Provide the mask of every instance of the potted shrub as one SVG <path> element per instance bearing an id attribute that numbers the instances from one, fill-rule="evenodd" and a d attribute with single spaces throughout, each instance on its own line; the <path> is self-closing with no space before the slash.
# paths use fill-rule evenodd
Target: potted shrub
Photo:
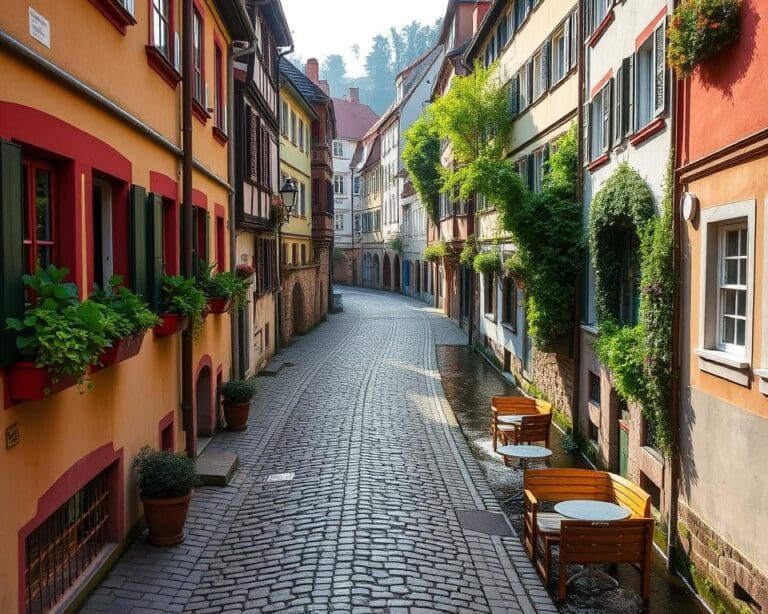
<path id="1" fill-rule="evenodd" d="M 149 542 L 156 545 L 170 545 L 180 543 L 184 538 L 184 528 L 193 488 L 201 484 L 193 461 L 184 454 L 154 450 L 148 445 L 141 449 L 134 462 L 137 473 L 138 488 L 144 509 L 144 515 L 149 531 Z"/>
<path id="2" fill-rule="evenodd" d="M 514 279 L 518 289 L 524 289 L 524 280 L 522 263 L 518 253 L 515 253 L 514 255 L 507 258 L 504 263 L 505 273 L 508 276 Z"/>
<path id="3" fill-rule="evenodd" d="M 8 386 L 10 397 L 16 400 L 36 400 L 77 383 L 83 384 L 89 367 L 96 364 L 100 354 L 111 345 L 111 337 L 125 330 L 125 322 L 105 306 L 91 301 L 80 302 L 76 285 L 64 281 L 69 270 L 51 265 L 44 270 L 39 268 L 34 275 L 24 275 L 24 282 L 34 297 L 34 303 L 27 305 L 23 319 L 7 318 L 7 327 L 16 332 L 16 347 L 27 360 L 15 364 L 9 369 Z"/>
<path id="4" fill-rule="evenodd" d="M 98 356 L 98 364 L 103 367 L 109 366 L 128 359 L 138 354 L 141 348 L 146 331 L 161 323 L 161 319 L 150 310 L 149 306 L 128 288 L 123 285 L 123 276 L 115 275 L 110 278 L 108 286 L 101 290 L 96 284 L 90 300 L 105 305 L 113 312 L 122 318 L 124 329 L 121 335 L 111 340 L 113 345 Z"/>
<path id="5" fill-rule="evenodd" d="M 214 265 L 210 265 L 201 262 L 201 266 L 205 272 L 198 284 L 200 288 L 207 297 L 207 312 L 212 313 L 225 313 L 233 307 L 237 309 L 242 307 L 247 299 L 247 289 L 249 284 L 232 272 L 224 271 L 213 272 Z"/>
<path id="6" fill-rule="evenodd" d="M 476 255 L 473 261 L 473 265 L 476 272 L 482 274 L 490 274 L 498 272 L 501 266 L 500 258 L 497 252 L 493 251 L 489 251 L 487 252 L 481 252 Z"/>
<path id="7" fill-rule="evenodd" d="M 246 430 L 250 406 L 250 402 L 255 393 L 255 384 L 250 380 L 231 380 L 222 385 L 221 392 L 223 399 L 223 406 L 225 419 L 229 430 L 237 431 Z"/>
<path id="8" fill-rule="evenodd" d="M 205 294 L 198 288 L 194 279 L 181 276 L 171 276 L 165 275 L 163 281 L 163 312 L 161 316 L 161 323 L 154 328 L 154 334 L 159 337 L 172 335 L 183 330 L 191 323 L 196 336 L 202 327 L 207 301 Z"/>

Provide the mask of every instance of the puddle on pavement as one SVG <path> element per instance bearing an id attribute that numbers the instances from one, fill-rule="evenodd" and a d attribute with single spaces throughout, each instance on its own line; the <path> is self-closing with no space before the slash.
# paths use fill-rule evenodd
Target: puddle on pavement
<path id="1" fill-rule="evenodd" d="M 490 434 L 490 401 L 492 396 L 521 394 L 519 390 L 504 378 L 481 357 L 466 346 L 437 346 L 439 368 L 445 392 L 473 453 L 481 464 L 497 497 L 501 502 L 522 491 L 522 472 L 505 467 L 499 456 L 493 453 Z M 656 556 L 651 581 L 651 595 L 648 606 L 644 607 L 635 589 L 639 586 L 639 574 L 627 565 L 620 566 L 615 574 L 620 584 L 618 588 L 610 589 L 603 583 L 586 579 L 575 582 L 569 589 L 567 601 L 560 605 L 560 611 L 569 614 L 685 614 L 705 612 L 698 601 L 678 578 L 667 573 L 660 557 Z M 553 427 L 551 442 L 553 454 L 548 463 L 552 467 L 589 467 L 583 457 L 566 453 L 561 446 L 562 433 Z M 514 501 L 501 505 L 517 531 L 521 533 L 522 503 Z"/>

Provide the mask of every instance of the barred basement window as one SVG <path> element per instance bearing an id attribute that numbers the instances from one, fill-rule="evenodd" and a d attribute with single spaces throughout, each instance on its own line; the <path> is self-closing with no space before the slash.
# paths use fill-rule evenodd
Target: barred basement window
<path id="1" fill-rule="evenodd" d="M 100 473 L 60 507 L 25 539 L 25 584 L 26 588 L 25 610 L 28 614 L 50 611 L 105 546 L 109 520 L 110 495 L 107 471 Z"/>

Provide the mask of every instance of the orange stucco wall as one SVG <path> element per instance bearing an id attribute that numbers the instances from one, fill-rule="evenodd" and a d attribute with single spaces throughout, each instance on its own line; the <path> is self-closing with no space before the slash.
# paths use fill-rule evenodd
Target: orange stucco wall
<path id="1" fill-rule="evenodd" d="M 6 495 L 0 518 L 0 612 L 13 612 L 19 608 L 19 530 L 37 515 L 40 497 L 79 461 L 105 444 L 123 452 L 123 532 L 127 532 L 142 516 L 131 467 L 135 454 L 143 444 L 159 446 L 159 422 L 173 411 L 176 450 L 184 449 L 180 407 L 180 335 L 155 339 L 149 332 L 138 356 L 93 374 L 93 390 L 81 391 L 75 386 L 38 402 L 19 403 L 0 411 L 0 430 L 16 424 L 21 440 L 13 448 L 0 450 L 0 488 Z M 33 7 L 51 22 L 52 49 L 47 49 L 28 36 L 27 3 L 8 3 L 0 13 L 0 28 L 145 122 L 174 144 L 180 144 L 180 86 L 173 90 L 148 64 L 144 46 L 148 41 L 148 2 L 136 1 L 137 25 L 128 27 L 125 37 L 88 2 L 37 1 Z M 0 136 L 18 134 L 23 127 L 9 125 L 1 110 L 8 103 L 50 115 L 108 145 L 131 163 L 130 182 L 150 189 L 150 172 L 160 173 L 178 182 L 177 201 L 181 201 L 181 160 L 171 151 L 151 141 L 132 127 L 0 48 L 0 74 L 4 76 L 0 97 Z M 203 360 L 211 362 L 213 382 L 220 367 L 225 381 L 230 378 L 231 345 L 229 314 L 207 316 L 201 336 L 194 343 L 194 368 Z M 194 158 L 226 182 L 228 146 L 213 139 L 211 119 L 204 124 L 194 118 Z M 99 159 L 85 159 L 76 170 L 76 218 L 83 221 L 90 217 L 90 169 L 99 169 Z M 206 4 L 206 80 L 213 95 L 214 29 L 225 50 L 228 38 L 211 6 Z M 228 189 L 195 170 L 193 187 L 206 195 L 212 219 L 216 205 L 223 205 L 224 216 L 228 216 Z M 83 255 L 93 238 L 81 226 L 78 247 Z M 214 258 L 217 228 L 212 222 L 208 239 Z M 4 373 L 0 369 L 0 399 L 4 398 Z"/>
<path id="2" fill-rule="evenodd" d="M 696 160 L 707 154 L 768 126 L 768 108 L 765 85 L 768 80 L 768 4 L 762 0 L 746 0 L 742 3 L 741 34 L 737 42 L 723 51 L 705 61 L 690 80 L 690 84 L 682 91 L 685 116 L 682 120 L 680 128 L 682 138 L 681 155 L 683 163 Z"/>

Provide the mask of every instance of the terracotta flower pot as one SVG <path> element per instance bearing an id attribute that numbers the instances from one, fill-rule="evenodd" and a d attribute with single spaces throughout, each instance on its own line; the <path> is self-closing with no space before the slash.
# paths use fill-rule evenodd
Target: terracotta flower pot
<path id="1" fill-rule="evenodd" d="M 230 308 L 231 302 L 231 298 L 209 298 L 207 305 L 207 312 L 211 313 L 218 314 L 226 313 Z"/>
<path id="2" fill-rule="evenodd" d="M 178 314 L 167 313 L 161 315 L 162 322 L 154 327 L 153 332 L 156 337 L 160 337 L 169 336 L 182 331 L 189 325 L 189 317 Z"/>
<path id="3" fill-rule="evenodd" d="M 9 395 L 12 399 L 20 401 L 27 400 L 40 400 L 51 394 L 58 392 L 76 384 L 79 379 L 75 376 L 62 376 L 57 383 L 53 383 L 53 375 L 44 367 L 38 367 L 32 362 L 20 362 L 11 366 L 7 373 L 7 383 Z"/>
<path id="4" fill-rule="evenodd" d="M 184 538 L 184 527 L 192 494 L 191 492 L 184 496 L 171 498 L 150 498 L 141 496 L 144 509 L 145 520 L 149 530 L 149 542 L 156 545 L 172 545 L 182 542 Z"/>
<path id="5" fill-rule="evenodd" d="M 237 431 L 242 431 L 247 429 L 247 424 L 250 406 L 250 402 L 235 403 L 226 401 L 224 401 L 223 408 L 228 430 Z"/>

